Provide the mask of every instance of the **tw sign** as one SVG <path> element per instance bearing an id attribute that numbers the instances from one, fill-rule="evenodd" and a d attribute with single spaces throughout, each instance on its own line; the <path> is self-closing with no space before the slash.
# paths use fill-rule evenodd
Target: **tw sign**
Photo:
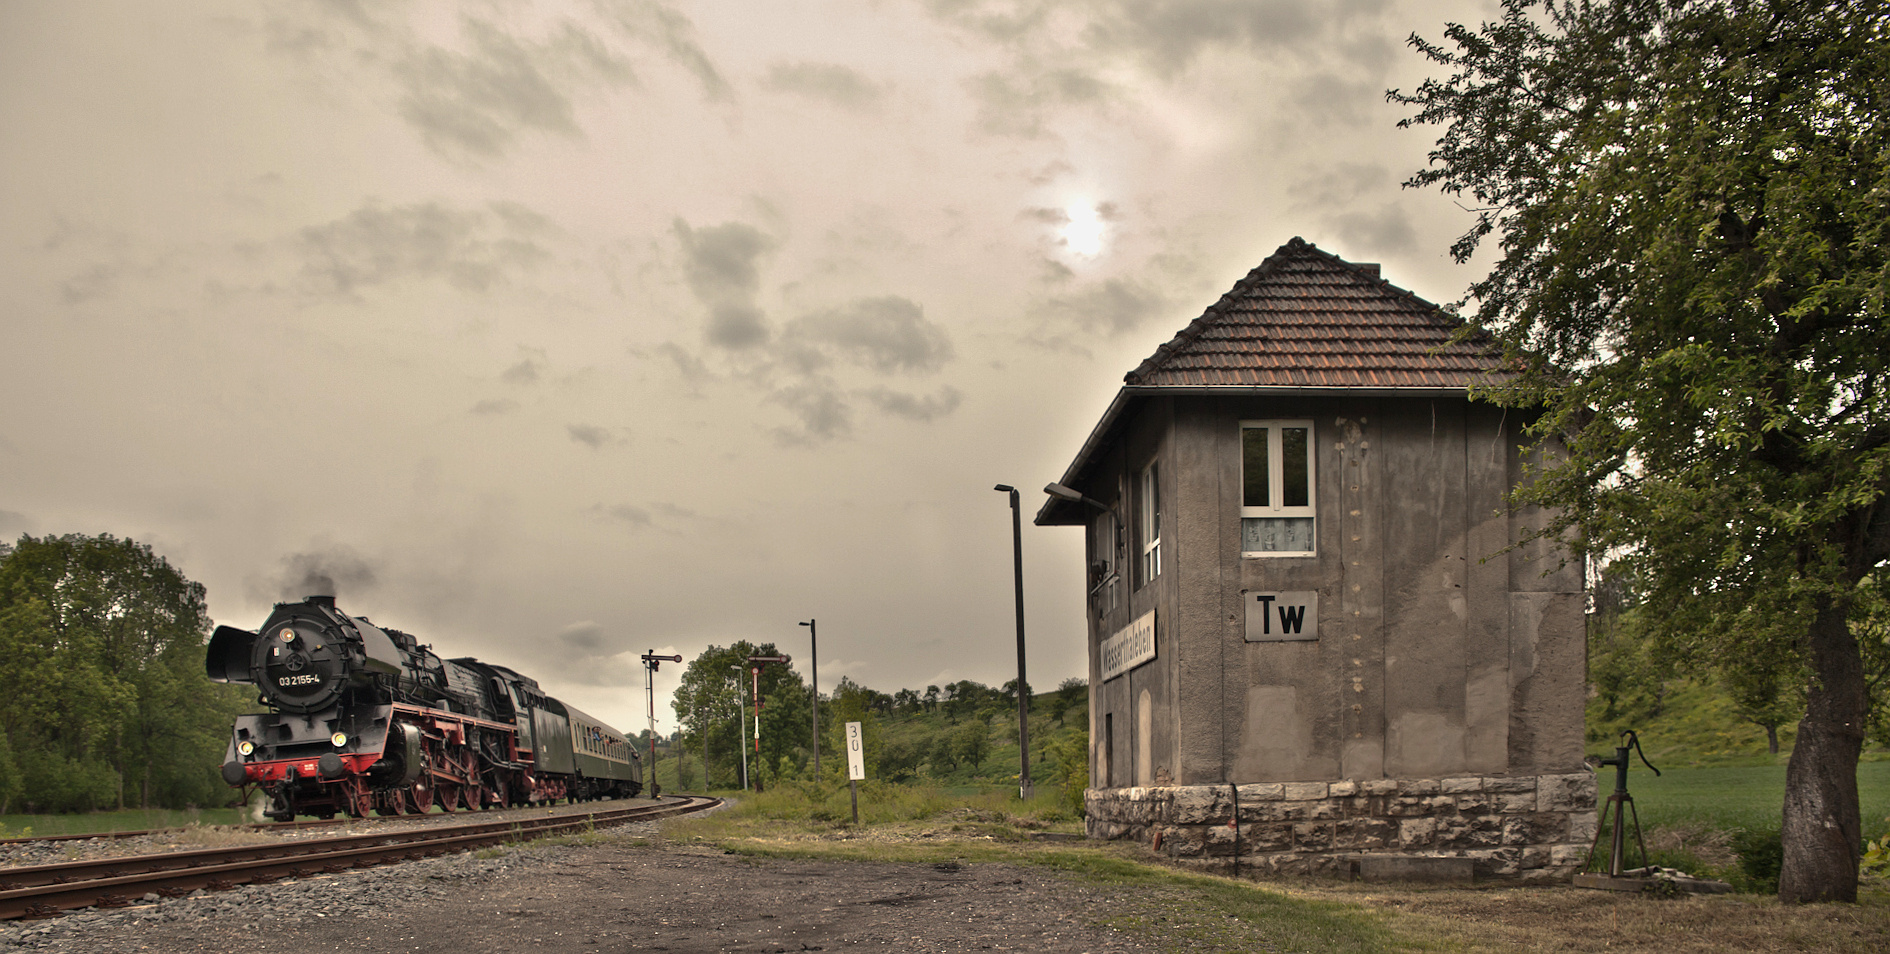
<path id="1" fill-rule="evenodd" d="M 1305 641 L 1318 639 L 1318 593 L 1314 591 L 1246 593 L 1245 638 L 1248 642 L 1271 641 Z"/>

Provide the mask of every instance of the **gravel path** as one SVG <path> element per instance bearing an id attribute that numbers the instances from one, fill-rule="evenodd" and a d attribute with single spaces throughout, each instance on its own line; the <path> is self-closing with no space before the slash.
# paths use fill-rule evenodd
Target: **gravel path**
<path id="1" fill-rule="evenodd" d="M 512 848 L 209 893 L 115 910 L 85 910 L 47 921 L 0 922 L 0 951 L 41 950 L 94 954 L 353 951 L 476 954 L 626 951 L 719 952 L 792 952 L 818 950 L 1125 952 L 1151 949 L 1145 938 L 1119 933 L 1102 923 L 1124 907 L 1146 908 L 1120 890 L 1081 884 L 1040 869 L 992 864 L 906 864 L 748 859 L 701 847 L 664 845 L 655 822 L 618 827 L 592 845 Z"/>

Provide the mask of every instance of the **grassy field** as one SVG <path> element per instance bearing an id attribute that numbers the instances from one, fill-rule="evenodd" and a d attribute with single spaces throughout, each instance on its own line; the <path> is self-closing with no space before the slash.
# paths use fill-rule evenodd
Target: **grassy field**
<path id="1" fill-rule="evenodd" d="M 22 837 L 29 834 L 38 836 L 122 832 L 176 827 L 244 824 L 248 822 L 247 811 L 239 809 L 176 810 L 151 809 L 60 815 L 26 814 L 0 815 L 0 838 Z"/>
<path id="2" fill-rule="evenodd" d="M 1667 826 L 1695 824 L 1721 829 L 1775 829 L 1779 826 L 1785 779 L 1784 764 L 1743 767 L 1663 768 L 1662 776 L 1656 776 L 1637 763 L 1629 776 L 1628 784 L 1643 825 Z M 1890 761 L 1860 762 L 1856 775 L 1866 836 L 1876 838 L 1890 828 Z M 1613 769 L 1603 772 L 1600 797 L 1605 799 L 1613 788 Z"/>

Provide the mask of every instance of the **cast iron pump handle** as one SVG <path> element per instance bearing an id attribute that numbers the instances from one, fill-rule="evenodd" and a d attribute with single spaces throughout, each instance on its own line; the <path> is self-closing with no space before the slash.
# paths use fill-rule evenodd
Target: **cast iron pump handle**
<path id="1" fill-rule="evenodd" d="M 1628 729 L 1621 732 L 1626 744 L 1617 746 L 1616 755 L 1610 759 L 1598 759 L 1598 766 L 1612 766 L 1616 768 L 1617 778 L 1615 790 L 1616 794 L 1625 794 L 1627 790 L 1627 770 L 1630 763 L 1629 754 L 1631 748 L 1640 758 L 1643 763 L 1657 776 L 1661 775 L 1660 771 L 1647 760 L 1638 740 L 1635 730 Z"/>

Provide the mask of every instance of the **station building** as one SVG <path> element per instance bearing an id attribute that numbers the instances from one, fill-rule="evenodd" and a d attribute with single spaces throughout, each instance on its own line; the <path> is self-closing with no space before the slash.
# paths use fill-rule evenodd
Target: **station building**
<path id="1" fill-rule="evenodd" d="M 1543 515 L 1506 501 L 1528 461 L 1522 412 L 1470 400 L 1469 389 L 1500 369 L 1497 357 L 1477 343 L 1452 341 L 1459 324 L 1434 305 L 1380 278 L 1378 265 L 1349 263 L 1295 237 L 1130 373 L 1058 483 L 1082 495 L 1051 496 L 1035 523 L 1086 527 L 1091 740 L 1087 825 L 1092 838 L 1136 838 L 1187 864 L 1252 873 L 1410 871 L 1534 880 L 1566 878 L 1580 867 L 1595 831 L 1595 777 L 1583 764 L 1584 570 L 1578 557 L 1546 544 L 1514 545 Z"/>

